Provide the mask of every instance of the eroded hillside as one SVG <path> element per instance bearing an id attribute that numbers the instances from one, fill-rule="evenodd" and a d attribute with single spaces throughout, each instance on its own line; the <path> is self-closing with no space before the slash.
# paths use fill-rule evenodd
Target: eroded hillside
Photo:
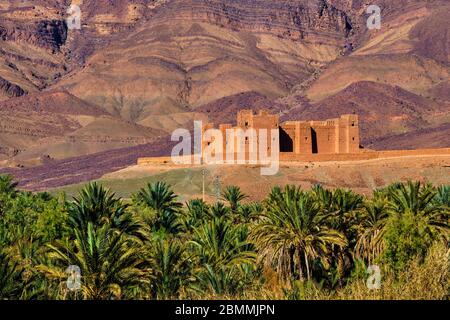
<path id="1" fill-rule="evenodd" d="M 3 165 L 28 166 L 56 159 L 89 154 L 156 141 L 162 142 L 175 128 L 191 126 L 194 119 L 218 121 L 232 120 L 236 111 L 243 108 L 268 108 L 283 115 L 284 119 L 297 118 L 323 119 L 349 112 L 361 114 L 362 140 L 366 146 L 380 149 L 421 146 L 448 147 L 450 142 L 445 137 L 450 118 L 449 7 L 446 0 L 421 0 L 377 1 L 382 10 L 381 30 L 368 30 L 366 26 L 368 1 L 358 0 L 291 0 L 287 1 L 239 0 L 78 0 L 24 1 L 4 0 L 0 5 L 0 157 Z M 81 10 L 81 30 L 70 30 L 65 22 L 70 4 L 79 5 Z M 95 109 L 95 114 L 81 115 L 86 106 Z M 114 150 L 111 155 L 121 154 Z"/>

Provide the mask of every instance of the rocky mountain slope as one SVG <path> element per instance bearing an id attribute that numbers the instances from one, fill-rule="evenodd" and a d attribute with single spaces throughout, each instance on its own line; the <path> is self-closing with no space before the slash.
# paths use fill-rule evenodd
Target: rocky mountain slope
<path id="1" fill-rule="evenodd" d="M 0 102 L 0 162 L 2 159 L 4 165 L 28 165 L 38 164 L 44 160 L 65 158 L 78 155 L 94 153 L 98 151 L 147 143 L 164 133 L 159 130 L 143 127 L 110 115 L 103 109 L 88 103 L 64 91 L 52 91 L 38 94 L 32 94 L 18 98 Z"/>
<path id="2" fill-rule="evenodd" d="M 314 70 L 336 59 L 344 48 L 346 38 L 352 29 L 345 12 L 339 10 L 323 1 L 233 1 L 175 0 L 168 1 L 157 9 L 149 20 L 137 27 L 125 37 L 94 53 L 83 70 L 64 79 L 59 84 L 75 95 L 92 103 L 101 105 L 110 112 L 136 122 L 147 122 L 149 116 L 170 114 L 174 112 L 191 111 L 207 103 L 241 92 L 256 91 L 272 98 L 286 95 L 295 84 L 310 75 Z"/>
<path id="3" fill-rule="evenodd" d="M 380 0 L 382 22 L 380 30 L 368 30 L 366 26 L 368 1 L 357 0 L 72 0 L 3 0 L 0 4 L 0 164 L 4 166 L 30 166 L 42 163 L 46 165 L 57 159 L 85 156 L 93 173 L 97 170 L 89 155 L 100 151 L 105 157 L 111 149 L 112 164 L 121 152 L 113 149 L 152 142 L 162 144 L 175 128 L 189 128 L 194 120 L 232 122 L 236 111 L 243 108 L 268 108 L 281 114 L 283 119 L 322 119 L 348 112 L 361 114 L 363 143 L 371 148 L 449 147 L 450 142 L 446 137 L 450 115 L 450 41 L 449 2 L 445 0 Z M 65 22 L 70 3 L 81 7 L 81 30 L 69 30 Z M 169 150 L 166 145 L 138 150 Z M 128 157 L 130 164 L 135 157 Z"/>

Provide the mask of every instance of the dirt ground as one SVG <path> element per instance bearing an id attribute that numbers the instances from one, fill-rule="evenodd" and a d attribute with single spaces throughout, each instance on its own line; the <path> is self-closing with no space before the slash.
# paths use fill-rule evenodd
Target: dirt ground
<path id="1" fill-rule="evenodd" d="M 172 185 L 175 191 L 180 194 L 182 199 L 187 199 L 202 196 L 203 184 L 203 169 L 204 173 L 206 198 L 213 201 L 218 191 L 229 185 L 239 185 L 245 193 L 249 195 L 251 200 L 259 200 L 265 197 L 273 186 L 278 185 L 295 184 L 307 189 L 316 184 L 331 188 L 341 187 L 350 188 L 357 192 L 364 194 L 370 194 L 374 188 L 382 187 L 397 181 L 419 180 L 425 182 L 430 182 L 436 185 L 450 184 L 450 155 L 428 155 L 426 156 L 409 156 L 381 159 L 355 161 L 309 162 L 285 162 L 280 164 L 279 172 L 273 176 L 261 176 L 260 167 L 248 165 L 198 166 L 176 165 L 170 162 L 134 166 L 103 176 L 100 180 L 120 194 L 126 196 L 138 190 L 132 190 L 144 186 L 146 182 L 159 180 L 163 180 Z"/>

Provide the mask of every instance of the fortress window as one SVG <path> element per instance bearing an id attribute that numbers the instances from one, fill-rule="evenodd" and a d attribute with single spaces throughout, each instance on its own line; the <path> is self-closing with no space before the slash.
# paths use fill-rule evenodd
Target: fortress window
<path id="1" fill-rule="evenodd" d="M 353 121 L 351 126 L 354 127 L 355 125 L 355 123 Z"/>
<path id="2" fill-rule="evenodd" d="M 247 128 L 249 124 L 246 120 L 245 125 Z"/>
<path id="3" fill-rule="evenodd" d="M 355 141 L 355 137 L 352 137 L 352 140 Z"/>
<path id="4" fill-rule="evenodd" d="M 245 141 L 248 141 L 248 137 L 245 137 Z"/>

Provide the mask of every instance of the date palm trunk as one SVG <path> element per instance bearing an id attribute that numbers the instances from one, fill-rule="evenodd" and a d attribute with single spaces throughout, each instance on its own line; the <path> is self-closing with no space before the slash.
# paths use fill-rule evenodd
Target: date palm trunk
<path id="1" fill-rule="evenodd" d="M 299 248 L 297 256 L 298 258 L 299 275 L 299 279 L 302 283 L 304 281 L 304 277 L 301 258 L 301 251 Z"/>

